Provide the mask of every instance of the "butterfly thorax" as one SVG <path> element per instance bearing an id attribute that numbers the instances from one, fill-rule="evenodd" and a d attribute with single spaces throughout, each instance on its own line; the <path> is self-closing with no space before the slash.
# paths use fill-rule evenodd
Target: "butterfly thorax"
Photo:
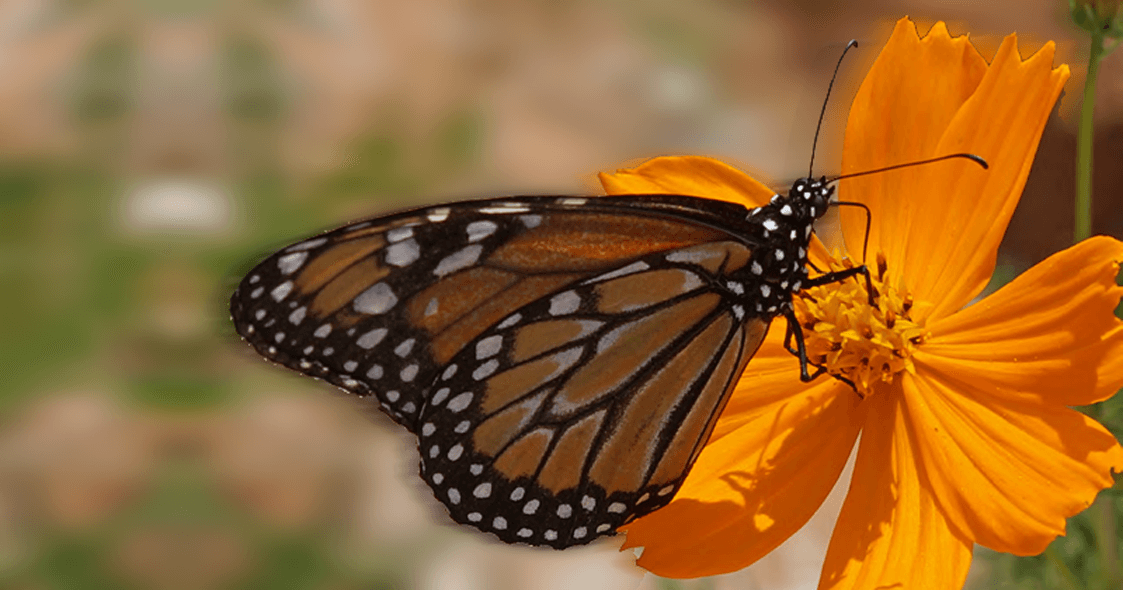
<path id="1" fill-rule="evenodd" d="M 791 296 L 805 286 L 808 277 L 807 258 L 814 222 L 825 214 L 834 188 L 826 183 L 825 178 L 817 179 L 805 178 L 795 182 L 787 195 L 774 195 L 768 205 L 752 209 L 747 216 L 747 238 L 755 242 L 752 258 L 738 278 L 744 278 L 744 285 L 734 282 L 730 285 L 734 290 L 741 289 L 746 301 L 751 307 L 748 313 L 772 318 L 791 308 Z"/>

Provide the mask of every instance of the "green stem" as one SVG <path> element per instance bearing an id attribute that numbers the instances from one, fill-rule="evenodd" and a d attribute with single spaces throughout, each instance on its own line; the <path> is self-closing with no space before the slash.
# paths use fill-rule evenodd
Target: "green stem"
<path id="1" fill-rule="evenodd" d="M 1095 91 L 1100 63 L 1104 56 L 1104 36 L 1097 32 L 1091 34 L 1090 52 L 1077 140 L 1075 219 L 1074 243 L 1092 236 L 1092 169 L 1094 136 L 1093 132 L 1094 118 Z"/>

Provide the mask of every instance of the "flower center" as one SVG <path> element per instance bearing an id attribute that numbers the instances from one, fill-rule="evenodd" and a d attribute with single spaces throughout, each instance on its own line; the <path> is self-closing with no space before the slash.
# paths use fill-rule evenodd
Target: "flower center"
<path id="1" fill-rule="evenodd" d="M 911 357 L 914 350 L 927 336 L 927 330 L 910 319 L 913 299 L 904 287 L 894 287 L 884 281 L 887 264 L 883 254 L 878 253 L 876 272 L 871 273 L 876 305 L 871 308 L 865 279 L 860 275 L 843 281 L 801 291 L 794 300 L 794 310 L 804 332 L 808 360 L 812 364 L 823 367 L 831 374 L 848 380 L 862 397 L 872 393 L 874 385 L 881 382 L 891 383 L 901 371 L 915 372 Z M 832 262 L 831 271 L 853 268 L 854 264 L 847 260 L 840 263 Z"/>

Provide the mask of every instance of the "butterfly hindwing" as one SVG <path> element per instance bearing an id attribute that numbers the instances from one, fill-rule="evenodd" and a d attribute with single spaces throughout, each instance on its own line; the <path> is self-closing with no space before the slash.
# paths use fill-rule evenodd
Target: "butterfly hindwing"
<path id="1" fill-rule="evenodd" d="M 763 339 L 768 323 L 745 315 L 723 280 L 722 272 L 744 264 L 750 252 L 743 244 L 723 241 L 656 252 L 580 281 L 510 312 L 462 348 L 441 370 L 421 412 L 419 435 L 423 477 L 456 520 L 495 534 L 505 541 L 563 547 L 586 543 L 668 503 L 697 456 L 745 364 Z"/>

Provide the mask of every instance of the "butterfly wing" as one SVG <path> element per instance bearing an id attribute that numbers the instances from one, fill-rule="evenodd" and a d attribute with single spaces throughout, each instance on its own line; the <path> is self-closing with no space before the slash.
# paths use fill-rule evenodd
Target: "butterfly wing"
<path id="1" fill-rule="evenodd" d="M 530 198 L 467 202 L 415 210 L 352 224 L 282 249 L 251 270 L 231 298 L 231 314 L 237 330 L 264 357 L 362 396 L 374 394 L 390 417 L 414 432 L 426 388 L 453 356 L 477 336 L 520 307 L 600 273 L 625 266 L 649 253 L 729 238 L 704 222 L 725 215 L 744 215 L 743 208 L 699 199 L 664 197 L 620 199 Z M 710 212 L 691 206 L 695 201 L 714 203 Z"/>
<path id="2" fill-rule="evenodd" d="M 764 337 L 768 319 L 746 314 L 740 285 L 726 279 L 746 270 L 756 245 L 725 228 L 747 214 L 740 206 L 690 197 L 630 196 L 587 199 L 544 197 L 465 202 L 401 213 L 346 226 L 284 248 L 251 270 L 232 297 L 231 312 L 238 332 L 266 358 L 363 396 L 372 395 L 392 418 L 419 436 L 423 476 L 456 520 L 495 534 L 505 541 L 564 547 L 587 542 L 669 502 L 703 446 L 740 373 Z"/>
<path id="3" fill-rule="evenodd" d="M 646 255 L 626 266 L 596 275 L 509 313 L 462 348 L 443 369 L 421 413 L 420 442 L 423 476 L 455 520 L 495 534 L 502 540 L 563 548 L 588 542 L 669 503 L 705 443 L 742 370 L 763 339 L 769 324 L 758 317 L 747 320 L 718 280 L 724 266 L 746 257 L 743 244 L 715 242 Z"/>

